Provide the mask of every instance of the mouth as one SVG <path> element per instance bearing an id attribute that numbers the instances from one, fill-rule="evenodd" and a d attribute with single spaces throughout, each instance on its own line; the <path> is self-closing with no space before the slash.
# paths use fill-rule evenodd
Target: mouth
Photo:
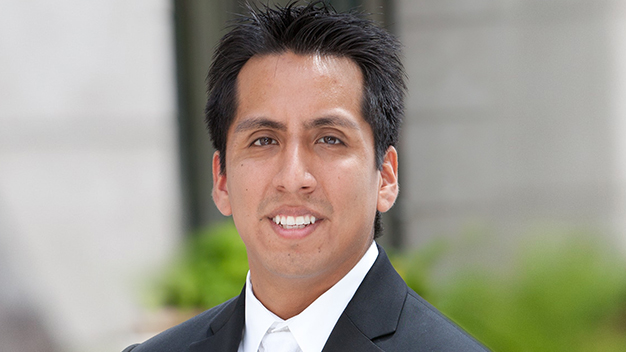
<path id="1" fill-rule="evenodd" d="M 277 215 L 270 219 L 277 225 L 283 228 L 288 230 L 297 229 L 303 229 L 308 226 L 315 224 L 316 220 L 317 220 L 315 216 L 311 215 L 296 216 L 286 215 Z"/>

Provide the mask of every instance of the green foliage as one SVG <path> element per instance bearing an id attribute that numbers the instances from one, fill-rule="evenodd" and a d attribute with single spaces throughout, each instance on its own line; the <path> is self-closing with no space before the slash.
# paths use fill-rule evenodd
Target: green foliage
<path id="1" fill-rule="evenodd" d="M 203 310 L 221 303 L 239 294 L 245 282 L 245 278 L 248 268 L 246 250 L 244 245 L 239 236 L 233 223 L 229 222 L 213 226 L 192 235 L 183 246 L 182 250 L 157 282 L 156 296 L 159 305 L 172 306 L 184 309 L 196 309 Z"/>
<path id="2" fill-rule="evenodd" d="M 435 283 L 432 279 L 435 263 L 444 259 L 446 255 L 455 255 L 449 251 L 430 251 L 431 257 L 426 266 L 418 260 L 404 258 L 397 262 L 409 285 L 424 293 L 426 298 L 443 312 L 495 351 L 626 351 L 626 266 L 623 258 L 611 250 L 602 246 L 597 236 L 568 234 L 552 242 L 545 240 L 556 236 L 546 236 L 523 249 L 510 271 L 482 270 L 466 268 L 455 270 L 456 274 L 442 283 Z M 409 261 L 418 262 L 417 267 L 405 266 Z M 433 258 L 431 253 L 437 253 L 438 258 Z"/>

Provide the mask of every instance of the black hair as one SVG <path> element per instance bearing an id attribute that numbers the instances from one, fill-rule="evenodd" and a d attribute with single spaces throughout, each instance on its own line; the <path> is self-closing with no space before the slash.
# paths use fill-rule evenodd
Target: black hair
<path id="1" fill-rule="evenodd" d="M 314 1 L 300 6 L 296 0 L 286 5 L 271 7 L 267 5 L 259 7 L 248 5 L 249 14 L 234 21 L 229 32 L 219 41 L 208 75 L 208 100 L 206 108 L 206 121 L 214 147 L 219 152 L 221 170 L 225 173 L 226 137 L 237 109 L 237 76 L 250 57 L 289 52 L 301 55 L 315 55 L 345 57 L 351 59 L 360 69 L 363 76 L 363 90 L 362 115 L 373 130 L 376 166 L 379 170 L 388 147 L 396 145 L 404 110 L 405 76 L 400 57 L 400 44 L 396 38 L 359 12 L 338 13 L 324 1 Z M 380 215 L 377 211 L 375 231 L 378 235 L 380 229 Z"/>

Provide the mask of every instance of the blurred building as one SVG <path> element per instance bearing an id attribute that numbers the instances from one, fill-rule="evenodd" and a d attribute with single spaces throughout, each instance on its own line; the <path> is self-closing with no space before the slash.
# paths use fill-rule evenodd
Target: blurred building
<path id="1" fill-rule="evenodd" d="M 442 236 L 452 237 L 475 226 L 489 229 L 506 241 L 533 230 L 555 227 L 574 228 L 603 233 L 626 249 L 625 137 L 626 107 L 625 101 L 626 5 L 625 1 L 434 1 L 400 0 L 397 4 L 398 31 L 406 47 L 407 68 L 410 84 L 406 123 L 404 127 L 403 214 L 406 241 L 413 246 Z"/>
<path id="2" fill-rule="evenodd" d="M 141 308 L 138 293 L 144 277 L 168 255 L 182 236 L 177 145 L 176 101 L 172 4 L 168 1 L 89 1 L 67 0 L 53 1 L 3 1 L 0 13 L 0 169 L 0 239 L 1 249 L 0 276 L 0 311 L 1 351 L 46 351 L 28 341 L 50 335 L 50 349 L 60 351 L 112 351 L 129 342 L 128 332 L 132 331 Z M 24 319 L 4 319 L 8 311 Z"/>
<path id="3" fill-rule="evenodd" d="M 139 293 L 188 231 L 221 218 L 211 202 L 210 145 L 202 120 L 205 95 L 204 81 L 213 46 L 224 31 L 224 22 L 241 10 L 238 0 L 141 0 L 126 2 L 61 0 L 54 1 L 5 1 L 0 16 L 0 187 L 0 335 L 0 349 L 13 349 L 23 335 L 41 337 L 19 348 L 23 351 L 111 351 L 134 341 L 144 308 Z M 332 0 L 339 10 L 359 6 L 400 36 L 405 46 L 405 64 L 409 78 L 407 113 L 400 149 L 402 198 L 386 220 L 388 245 L 420 246 L 438 238 L 453 239 L 475 226 L 493 230 L 503 244 L 536 226 L 582 227 L 597 231 L 626 249 L 626 3 L 618 0 L 591 1 Z"/>

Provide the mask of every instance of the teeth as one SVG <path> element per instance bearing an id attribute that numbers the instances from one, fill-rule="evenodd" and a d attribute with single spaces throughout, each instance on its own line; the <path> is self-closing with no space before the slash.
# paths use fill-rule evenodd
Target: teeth
<path id="1" fill-rule="evenodd" d="M 307 215 L 294 217 L 295 216 L 286 216 L 276 215 L 272 220 L 277 224 L 285 228 L 291 229 L 296 228 L 302 228 L 308 225 L 315 223 L 316 219 L 314 216 Z"/>

